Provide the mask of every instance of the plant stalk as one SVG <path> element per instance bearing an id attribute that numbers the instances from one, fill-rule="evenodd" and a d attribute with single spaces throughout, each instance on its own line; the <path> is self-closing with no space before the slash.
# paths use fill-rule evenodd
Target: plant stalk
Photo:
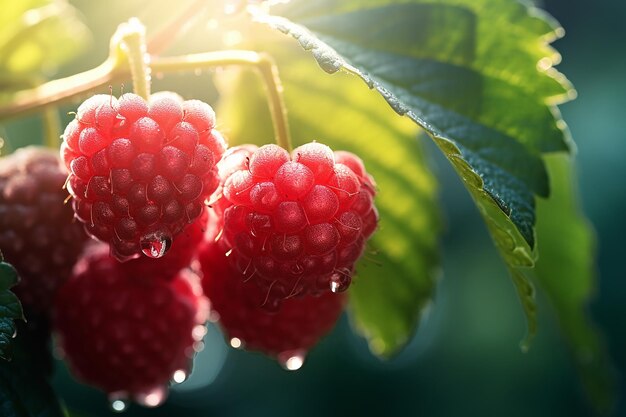
<path id="1" fill-rule="evenodd" d="M 152 71 L 163 73 L 195 71 L 201 69 L 230 66 L 247 66 L 257 68 L 266 87 L 271 115 L 278 145 L 290 151 L 291 143 L 282 86 L 276 66 L 269 55 L 252 51 L 234 50 L 210 52 L 163 58 L 151 57 L 150 64 Z M 47 106 L 58 105 L 96 89 L 108 86 L 120 80 L 127 79 L 131 76 L 131 69 L 120 58 L 113 44 L 111 55 L 104 63 L 93 69 L 61 79 L 50 81 L 34 88 L 20 91 L 10 105 L 0 106 L 0 120 L 17 117 L 43 110 Z M 149 93 L 149 85 L 144 87 L 144 93 Z M 138 85 L 134 83 L 136 92 Z M 136 70 L 143 74 L 141 69 Z"/>
<path id="2" fill-rule="evenodd" d="M 120 45 L 122 49 L 126 54 L 130 68 L 134 93 L 142 97 L 147 101 L 150 95 L 150 82 L 151 78 L 149 65 L 150 57 L 147 52 L 145 36 L 145 28 L 137 18 L 131 18 L 127 23 L 120 25 L 117 33 L 120 37 Z"/>

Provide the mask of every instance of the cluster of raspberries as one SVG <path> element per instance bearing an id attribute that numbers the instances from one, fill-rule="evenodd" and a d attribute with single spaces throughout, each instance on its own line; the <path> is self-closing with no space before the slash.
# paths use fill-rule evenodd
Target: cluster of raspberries
<path id="1" fill-rule="evenodd" d="M 0 249 L 23 277 L 16 290 L 27 312 L 48 313 L 53 322 L 60 350 L 78 378 L 101 389 L 114 398 L 128 398 L 147 405 L 157 405 L 166 396 L 168 383 L 188 374 L 193 355 L 201 348 L 207 317 L 215 317 L 232 346 L 265 352 L 291 370 L 300 366 L 307 351 L 332 328 L 342 312 L 355 267 L 379 221 L 374 203 L 375 185 L 357 155 L 336 151 L 313 141 L 290 152 L 276 145 L 255 146 L 247 145 L 228 149 L 222 136 L 215 128 L 215 113 L 208 104 L 165 92 L 153 94 L 148 102 L 135 94 L 92 96 L 79 107 L 75 118 L 65 129 L 60 155 L 37 147 L 23 148 L 0 160 Z"/>

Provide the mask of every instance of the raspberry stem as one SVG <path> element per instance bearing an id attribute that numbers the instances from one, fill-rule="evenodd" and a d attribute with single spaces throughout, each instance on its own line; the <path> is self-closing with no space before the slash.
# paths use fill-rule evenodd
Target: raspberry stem
<path id="1" fill-rule="evenodd" d="M 119 26 L 117 31 L 113 38 L 113 43 L 119 38 L 119 44 L 121 48 L 125 53 L 129 63 L 133 86 L 134 93 L 140 96 L 146 100 L 148 100 L 150 93 L 150 69 L 148 65 L 150 58 L 147 51 L 145 36 L 145 28 L 138 19 L 132 17 L 129 21 Z"/>
<path id="2" fill-rule="evenodd" d="M 290 152 L 292 148 L 288 124 L 286 107 L 283 98 L 283 89 L 277 68 L 272 58 L 269 54 L 252 51 L 232 50 L 193 54 L 181 57 L 162 58 L 154 59 L 152 67 L 157 72 L 194 71 L 199 68 L 229 66 L 233 65 L 254 67 L 259 71 L 268 95 L 268 102 L 275 132 L 277 144 Z"/>
<path id="3" fill-rule="evenodd" d="M 286 107 L 283 100 L 283 89 L 281 80 L 279 76 L 277 67 L 271 57 L 267 54 L 260 54 L 259 70 L 266 86 L 267 90 L 269 104 L 276 136 L 276 143 L 291 153 L 292 147 L 289 131 Z"/>

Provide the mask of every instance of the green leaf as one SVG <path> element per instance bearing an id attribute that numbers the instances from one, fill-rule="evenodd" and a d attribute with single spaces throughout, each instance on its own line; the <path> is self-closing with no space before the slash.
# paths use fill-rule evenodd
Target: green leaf
<path id="1" fill-rule="evenodd" d="M 574 96 L 573 90 L 565 78 L 551 67 L 560 59 L 548 43 L 564 33 L 554 20 L 538 10 L 511 0 L 375 0 L 320 1 L 292 0 L 272 7 L 270 16 L 259 10 L 252 12 L 254 19 L 295 38 L 305 50 L 310 50 L 320 66 L 331 74 L 341 70 L 357 75 L 371 88 L 379 92 L 397 113 L 405 115 L 426 130 L 453 165 L 481 211 L 498 249 L 510 269 L 527 316 L 530 339 L 536 326 L 533 290 L 523 269 L 534 264 L 535 196 L 549 196 L 548 176 L 541 156 L 541 152 L 568 151 L 569 141 L 555 105 Z"/>
<path id="2" fill-rule="evenodd" d="M 552 155 L 545 158 L 549 170 L 553 192 L 549 200 L 539 200 L 538 209 L 537 236 L 541 254 L 536 264 L 535 273 L 538 284 L 551 302 L 565 337 L 570 345 L 573 357 L 580 373 L 590 398 L 601 413 L 609 411 L 615 400 L 615 383 L 611 362 L 600 338 L 585 312 L 588 303 L 595 290 L 595 269 L 594 265 L 595 237 L 591 227 L 579 208 L 572 162 L 567 155 Z"/>
<path id="3" fill-rule="evenodd" d="M 20 89 L 32 87 L 56 71 L 58 67 L 74 57 L 85 48 L 90 39 L 90 32 L 81 20 L 77 11 L 66 0 L 0 0 L 0 68 L 0 102 L 6 102 L 13 98 L 13 93 Z"/>
<path id="4" fill-rule="evenodd" d="M 49 359 L 50 355 L 46 348 L 48 342 L 47 337 L 42 339 L 40 332 L 34 332 L 24 324 L 18 330 L 18 335 L 15 340 L 14 355 L 12 361 L 0 361 L 0 409 L 2 417 L 65 417 L 54 391 L 47 380 L 46 374 L 48 367 L 45 362 Z"/>
<path id="5" fill-rule="evenodd" d="M 386 108 L 382 98 L 362 87 L 358 80 L 345 74 L 329 78 L 311 65 L 306 54 L 284 42 L 272 38 L 267 42 L 280 67 L 291 129 L 296 145 L 315 140 L 327 144 L 336 150 L 349 150 L 359 155 L 378 184 L 376 203 L 380 213 L 380 226 L 370 243 L 365 258 L 357 267 L 357 273 L 350 291 L 350 304 L 353 321 L 359 331 L 368 338 L 371 348 L 376 354 L 388 356 L 396 352 L 407 343 L 417 326 L 421 312 L 432 296 L 439 261 L 437 243 L 440 227 L 435 182 L 425 162 L 420 143 L 416 140 L 417 130 L 414 125 Z M 231 143 L 266 143 L 274 140 L 265 98 L 260 89 L 260 80 L 248 71 L 231 80 L 223 73 L 220 85 L 223 99 L 219 110 L 221 124 L 228 127 L 227 134 Z"/>
<path id="6" fill-rule="evenodd" d="M 12 345 L 13 339 L 16 329 L 14 320 L 24 319 L 22 308 L 21 304 L 16 296 L 9 289 L 17 283 L 19 279 L 16 270 L 9 264 L 3 261 L 2 255 L 0 251 L 0 358 L 5 360 L 10 359 L 12 351 Z"/>

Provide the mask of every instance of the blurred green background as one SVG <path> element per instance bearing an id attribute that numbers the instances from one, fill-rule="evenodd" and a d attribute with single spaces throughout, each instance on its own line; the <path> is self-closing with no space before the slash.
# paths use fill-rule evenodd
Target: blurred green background
<path id="1" fill-rule="evenodd" d="M 332 334 L 311 353 L 305 366 L 297 372 L 285 372 L 274 362 L 262 356 L 228 349 L 215 328 L 209 329 L 204 352 L 199 355 L 191 380 L 173 390 L 166 405 L 153 410 L 131 405 L 127 416 L 317 416 L 321 415 L 528 416 L 584 416 L 591 415 L 567 349 L 549 312 L 550 306 L 540 297 L 540 330 L 530 351 L 523 355 L 518 347 L 526 329 L 521 307 L 504 266 L 493 247 L 479 214 L 451 167 L 430 142 L 433 166 L 441 184 L 441 198 L 447 226 L 442 242 L 444 271 L 432 306 L 410 345 L 396 358 L 385 363 L 370 355 L 365 341 L 354 335 L 345 316 Z M 597 231 L 599 284 L 589 312 L 601 330 L 618 370 L 626 371 L 626 285 L 623 260 L 626 202 L 624 189 L 626 144 L 623 124 L 626 101 L 626 24 L 626 3 L 622 0 L 544 0 L 541 4 L 566 28 L 567 37 L 554 43 L 564 58 L 558 68 L 568 76 L 578 90 L 578 99 L 561 107 L 578 147 L 578 167 L 582 203 Z M 157 6 L 167 3 L 135 0 L 98 2 L 74 0 L 95 35 L 90 50 L 61 71 L 67 75 L 97 65 L 107 54 L 108 38 L 118 23 L 135 14 L 148 24 L 157 21 Z M 111 416 L 103 394 L 75 382 L 60 362 L 53 383 L 73 416 Z M 10 149 L 22 145 L 40 129 L 36 116 L 10 123 L 3 134 Z M 198 84 L 186 82 L 183 77 L 169 76 L 158 84 L 158 89 L 175 88 L 184 95 L 197 95 Z M 614 416 L 626 416 L 624 384 L 618 390 L 620 396 Z M 202 81 L 207 100 L 214 99 L 214 92 L 205 88 L 209 76 L 204 74 L 195 78 Z"/>

